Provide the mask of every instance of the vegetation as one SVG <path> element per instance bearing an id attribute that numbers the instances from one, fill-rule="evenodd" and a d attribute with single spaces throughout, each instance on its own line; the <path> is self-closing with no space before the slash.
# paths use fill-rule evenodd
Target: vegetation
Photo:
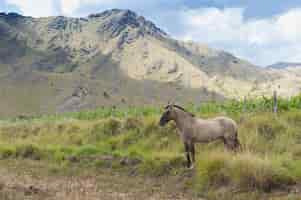
<path id="1" fill-rule="evenodd" d="M 57 121 L 73 119 L 80 120 L 94 120 L 106 118 L 110 117 L 117 118 L 140 117 L 156 116 L 161 114 L 162 110 L 160 107 L 149 106 L 145 107 L 123 107 L 117 108 L 115 106 L 111 107 L 104 107 L 96 109 L 91 111 L 71 112 L 62 114 L 50 115 L 28 116 L 20 116 L 18 117 L 0 121 L 0 123 L 10 122 L 33 121 Z M 273 97 L 263 97 L 262 98 L 252 99 L 247 99 L 244 101 L 233 100 L 229 100 L 222 102 L 203 102 L 198 105 L 190 104 L 186 105 L 187 110 L 194 113 L 198 113 L 202 115 L 213 115 L 219 113 L 234 116 L 232 115 L 238 116 L 245 113 L 271 112 L 273 108 Z M 279 97 L 278 102 L 278 112 L 301 110 L 301 94 L 289 99 Z"/>
<path id="2" fill-rule="evenodd" d="M 38 118 L 26 119 L 13 119 L 1 122 L 0 129 L 0 159 L 21 159 L 42 160 L 63 167 L 77 165 L 87 168 L 110 168 L 114 170 L 146 175 L 159 176 L 167 176 L 182 175 L 188 172 L 184 166 L 184 150 L 176 132 L 175 125 L 171 123 L 165 127 L 159 127 L 158 122 L 161 112 L 159 108 L 146 108 L 121 110 L 105 108 L 87 112 L 72 113 L 56 116 L 42 116 Z M 294 186 L 301 182 L 301 137 L 300 133 L 301 127 L 301 112 L 298 110 L 301 104 L 300 97 L 294 97 L 289 101 L 280 99 L 279 108 L 280 112 L 276 115 L 270 111 L 272 103 L 268 100 L 258 100 L 248 101 L 244 106 L 242 102 L 231 101 L 224 104 L 214 103 L 203 104 L 199 107 L 190 105 L 186 107 L 191 111 L 202 117 L 214 116 L 224 114 L 234 118 L 239 123 L 239 136 L 244 150 L 236 154 L 225 150 L 222 143 L 217 142 L 206 145 L 197 145 L 197 164 L 194 176 L 185 183 L 189 188 L 193 188 L 196 195 L 210 199 L 258 199 L 263 195 L 279 190 L 288 191 Z M 294 199 L 294 194 L 290 194 L 290 199 Z M 241 110 L 246 104 L 245 113 Z"/>

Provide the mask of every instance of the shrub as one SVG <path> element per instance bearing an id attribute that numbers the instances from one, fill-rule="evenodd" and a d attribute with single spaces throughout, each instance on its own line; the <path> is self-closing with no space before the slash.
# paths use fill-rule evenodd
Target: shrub
<path id="1" fill-rule="evenodd" d="M 150 175 L 157 176 L 168 175 L 171 171 L 171 167 L 167 161 L 166 160 L 154 159 L 145 159 L 141 165 L 140 163 L 139 170 L 140 172 L 144 174 L 148 174 Z"/>
<path id="2" fill-rule="evenodd" d="M 139 130 L 143 125 L 141 121 L 136 118 L 132 117 L 128 118 L 127 118 L 124 123 L 124 128 L 127 130 L 134 130 L 132 129 L 137 130 L 137 129 Z"/>
<path id="3" fill-rule="evenodd" d="M 1 146 L 0 151 L 0 158 L 2 159 L 6 159 L 11 157 L 15 155 L 15 150 L 11 147 Z"/>
<path id="4" fill-rule="evenodd" d="M 106 135 L 111 136 L 119 134 L 121 131 L 122 124 L 121 123 L 119 120 L 112 118 L 110 118 L 110 119 L 104 122 L 103 127 L 103 133 Z"/>
<path id="5" fill-rule="evenodd" d="M 198 162 L 198 179 L 197 184 L 201 190 L 212 187 L 217 187 L 225 185 L 230 184 L 242 189 L 253 190 L 259 190 L 263 191 L 268 192 L 274 189 L 280 188 L 284 186 L 290 185 L 295 183 L 295 179 L 291 176 L 288 170 L 275 160 L 263 159 L 248 153 L 238 155 L 234 157 L 228 153 L 217 152 L 206 155 L 202 160 Z"/>
<path id="6" fill-rule="evenodd" d="M 159 127 L 158 122 L 156 118 L 145 118 L 144 123 L 143 129 L 142 132 L 145 136 L 147 136 L 153 133 L 157 133 L 159 129 Z"/>
<path id="7" fill-rule="evenodd" d="M 33 159 L 34 160 L 39 160 L 44 156 L 44 152 L 39 148 L 36 146 L 32 144 L 23 144 L 16 147 L 16 152 L 15 152 L 17 157 Z"/>
<path id="8" fill-rule="evenodd" d="M 87 141 L 90 142 L 94 142 L 98 141 L 102 138 L 103 134 L 103 123 L 101 122 L 97 122 L 97 123 L 93 125 L 90 132 L 87 137 Z"/>
<path id="9" fill-rule="evenodd" d="M 69 135 L 70 134 L 74 133 L 78 133 L 80 131 L 80 127 L 74 124 L 71 124 L 70 128 L 68 130 Z"/>
<path id="10" fill-rule="evenodd" d="M 296 126 L 301 126 L 301 112 L 299 111 L 294 111 L 290 112 L 284 113 L 285 117 L 287 118 L 288 122 Z"/>
<path id="11" fill-rule="evenodd" d="M 271 124 L 259 123 L 257 129 L 259 134 L 265 138 L 266 139 L 271 139 L 275 138 L 277 132 L 281 131 L 281 129 L 278 129 L 278 127 L 283 128 L 279 126 L 274 126 Z"/>
<path id="12" fill-rule="evenodd" d="M 99 149 L 96 146 L 92 145 L 86 145 L 82 146 L 78 148 L 77 149 L 75 153 L 75 155 L 80 156 L 87 156 L 94 155 L 98 153 L 99 153 Z"/>
<path id="13" fill-rule="evenodd" d="M 54 147 L 50 149 L 47 150 L 51 152 L 48 153 L 51 154 L 53 159 L 56 161 L 60 162 L 66 160 L 69 156 L 74 154 L 74 149 L 70 147 Z"/>
<path id="14" fill-rule="evenodd" d="M 274 189 L 289 185 L 295 182 L 293 178 L 289 175 L 288 171 L 275 161 L 266 159 L 261 159 L 252 155 L 244 155 L 238 157 L 231 162 L 229 167 L 230 167 L 232 177 L 233 177 L 232 181 L 242 188 L 262 190 L 268 192 Z"/>
<path id="15" fill-rule="evenodd" d="M 66 124 L 58 124 L 57 127 L 57 132 L 59 133 L 63 133 L 67 128 Z"/>
<path id="16" fill-rule="evenodd" d="M 200 159 L 197 159 L 197 169 L 196 186 L 199 190 L 203 191 L 208 189 L 210 187 L 215 187 L 220 186 L 230 180 L 229 174 L 226 171 L 226 160 L 230 158 L 226 154 L 220 153 L 222 154 L 213 154 L 209 156 L 209 155 Z"/>

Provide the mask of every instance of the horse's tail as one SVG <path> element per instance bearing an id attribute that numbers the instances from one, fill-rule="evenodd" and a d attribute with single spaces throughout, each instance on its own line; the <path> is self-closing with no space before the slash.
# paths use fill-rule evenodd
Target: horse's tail
<path id="1" fill-rule="evenodd" d="M 236 129 L 235 133 L 234 146 L 235 150 L 239 150 L 240 152 L 241 148 L 241 144 L 238 138 L 238 132 Z"/>

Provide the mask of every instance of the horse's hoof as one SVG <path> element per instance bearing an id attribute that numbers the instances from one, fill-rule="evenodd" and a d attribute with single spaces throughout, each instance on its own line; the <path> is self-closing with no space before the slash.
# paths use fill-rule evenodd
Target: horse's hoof
<path id="1" fill-rule="evenodd" d="M 191 166 L 187 168 L 190 170 L 194 169 L 194 165 L 191 165 Z"/>

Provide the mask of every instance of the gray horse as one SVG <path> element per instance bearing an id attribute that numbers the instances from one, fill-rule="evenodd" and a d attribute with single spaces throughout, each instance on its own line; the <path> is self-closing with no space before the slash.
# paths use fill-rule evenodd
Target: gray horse
<path id="1" fill-rule="evenodd" d="M 195 143 L 207 143 L 216 140 L 222 140 L 227 148 L 231 150 L 237 150 L 240 146 L 237 134 L 237 126 L 234 120 L 226 117 L 218 117 L 211 119 L 203 119 L 195 117 L 193 114 L 186 111 L 181 107 L 177 105 L 169 104 L 165 107 L 165 111 L 160 119 L 160 126 L 163 126 L 172 120 L 175 122 L 179 134 L 184 144 L 186 155 L 188 168 L 193 168 L 193 164 L 195 161 Z"/>

